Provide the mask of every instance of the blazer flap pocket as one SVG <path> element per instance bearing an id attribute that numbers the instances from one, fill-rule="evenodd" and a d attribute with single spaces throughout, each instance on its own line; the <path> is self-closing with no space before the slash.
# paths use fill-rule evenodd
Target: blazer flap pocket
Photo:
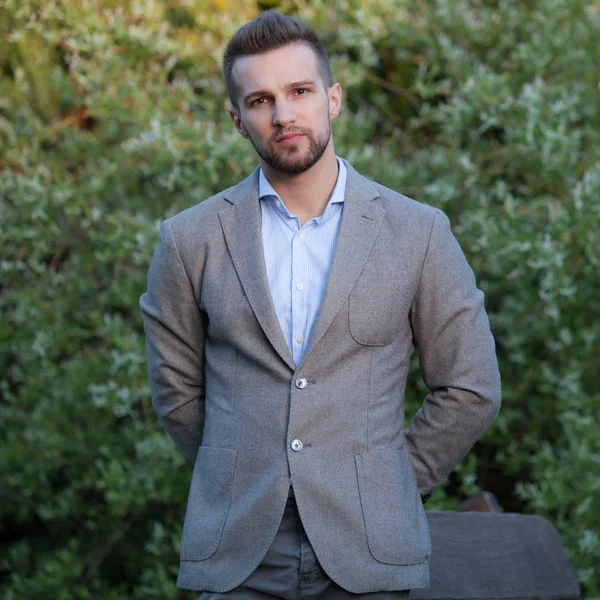
<path id="1" fill-rule="evenodd" d="M 358 478 L 359 490 L 369 549 L 374 558 L 380 562 L 401 565 L 415 564 L 425 561 L 431 553 L 430 533 L 416 484 L 414 471 L 405 447 L 394 449 L 375 450 L 355 456 Z"/>
<path id="2" fill-rule="evenodd" d="M 201 446 L 198 451 L 191 483 L 181 543 L 181 560 L 203 560 L 208 558 L 216 552 L 219 544 L 231 501 L 232 485 L 236 459 L 236 451 L 232 449 L 205 447 Z"/>

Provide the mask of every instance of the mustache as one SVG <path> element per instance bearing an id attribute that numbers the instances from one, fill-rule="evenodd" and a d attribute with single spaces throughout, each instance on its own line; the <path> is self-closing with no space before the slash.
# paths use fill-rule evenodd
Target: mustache
<path id="1" fill-rule="evenodd" d="M 309 128 L 292 127 L 294 128 L 282 129 L 275 132 L 270 137 L 270 141 L 276 141 L 280 137 L 285 135 L 296 134 L 302 134 L 307 135 L 310 139 L 312 136 L 312 132 Z"/>

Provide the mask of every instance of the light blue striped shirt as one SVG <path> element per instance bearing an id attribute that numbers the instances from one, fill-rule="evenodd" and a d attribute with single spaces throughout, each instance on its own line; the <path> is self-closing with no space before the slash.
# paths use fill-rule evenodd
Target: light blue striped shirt
<path id="1" fill-rule="evenodd" d="M 259 175 L 259 190 L 263 246 L 268 282 L 279 323 L 296 365 L 300 364 L 316 317 L 321 306 L 332 261 L 344 204 L 347 170 L 342 160 L 337 158 L 339 168 L 337 181 L 323 214 L 306 222 L 301 228 L 298 216 L 290 214 L 280 197 L 270 184 L 261 169 Z"/>

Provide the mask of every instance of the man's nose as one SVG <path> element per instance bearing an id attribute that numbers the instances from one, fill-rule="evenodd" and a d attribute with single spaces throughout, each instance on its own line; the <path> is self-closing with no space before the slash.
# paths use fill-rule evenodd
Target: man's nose
<path id="1" fill-rule="evenodd" d="M 292 104 L 284 101 L 284 102 L 277 103 L 273 117 L 273 124 L 281 127 L 285 127 L 292 123 L 296 120 L 295 112 Z"/>

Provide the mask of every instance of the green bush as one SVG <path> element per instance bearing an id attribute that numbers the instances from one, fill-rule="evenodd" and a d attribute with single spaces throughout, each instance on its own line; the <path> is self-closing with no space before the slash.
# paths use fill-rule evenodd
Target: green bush
<path id="1" fill-rule="evenodd" d="M 138 302 L 162 219 L 238 181 L 257 164 L 253 151 L 234 131 L 226 111 L 219 62 L 226 39 L 259 10 L 253 2 L 89 1 L 4 0 L 0 7 L 0 219 L 3 228 L 0 255 L 0 435 L 0 532 L 2 536 L 0 596 L 9 600 L 61 599 L 189 598 L 175 587 L 179 539 L 191 469 L 158 425 L 150 403 Z M 486 295 L 502 370 L 504 406 L 495 424 L 431 500 L 431 508 L 455 508 L 459 501 L 481 489 L 493 490 L 506 510 L 540 513 L 557 526 L 589 599 L 600 595 L 600 439 L 598 435 L 600 394 L 594 380 L 598 364 L 600 264 L 600 110 L 598 100 L 600 3 L 582 1 L 391 0 L 296 3 L 264 3 L 301 16 L 321 33 L 345 91 L 346 107 L 334 126 L 337 152 L 365 174 L 408 195 L 445 210 Z M 414 413 L 425 392 L 414 363 L 406 399 Z"/>

